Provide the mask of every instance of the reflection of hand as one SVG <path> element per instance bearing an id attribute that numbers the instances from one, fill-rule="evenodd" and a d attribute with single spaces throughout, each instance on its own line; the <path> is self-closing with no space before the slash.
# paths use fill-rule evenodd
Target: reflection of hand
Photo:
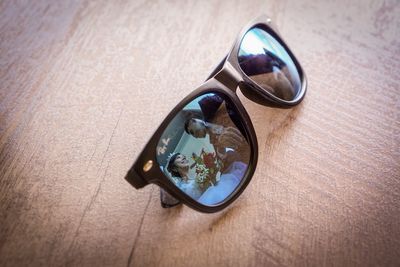
<path id="1" fill-rule="evenodd" d="M 223 161 L 224 159 L 225 161 L 226 155 L 225 153 L 220 151 L 217 149 L 216 152 L 217 157 L 221 160 Z"/>
<path id="2" fill-rule="evenodd" d="M 224 128 L 222 133 L 218 138 L 218 145 L 224 147 L 228 147 L 236 150 L 244 140 L 239 130 L 233 127 L 227 127 L 225 128 Z"/>

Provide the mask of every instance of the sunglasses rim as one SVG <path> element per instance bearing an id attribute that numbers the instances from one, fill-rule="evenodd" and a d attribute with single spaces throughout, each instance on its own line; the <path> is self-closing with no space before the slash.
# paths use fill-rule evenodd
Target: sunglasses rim
<path id="1" fill-rule="evenodd" d="M 283 108 L 290 108 L 300 103 L 304 98 L 307 88 L 307 79 L 304 70 L 295 56 L 285 41 L 280 35 L 275 25 L 273 24 L 271 19 L 266 15 L 261 15 L 247 24 L 240 32 L 237 36 L 231 49 L 227 56 L 226 56 L 213 73 L 214 77 L 220 74 L 224 75 L 221 70 L 229 63 L 242 78 L 237 82 L 244 95 L 253 101 L 268 106 Z M 261 87 L 246 74 L 244 72 L 240 66 L 238 58 L 238 53 L 242 41 L 246 33 L 252 29 L 257 27 L 263 29 L 280 43 L 293 61 L 300 77 L 301 87 L 299 92 L 293 100 L 285 100 L 276 96 L 270 92 Z"/>
<path id="2" fill-rule="evenodd" d="M 258 159 L 258 148 L 257 139 L 253 125 L 248 114 L 240 100 L 234 91 L 221 83 L 215 79 L 210 79 L 193 91 L 178 103 L 170 112 L 157 129 L 143 149 L 135 161 L 125 178 L 133 186 L 138 189 L 148 184 L 156 184 L 187 206 L 201 212 L 208 213 L 217 212 L 225 208 L 240 196 L 251 180 L 255 171 Z M 175 117 L 188 103 L 201 95 L 214 92 L 222 94 L 230 100 L 237 112 L 243 125 L 247 140 L 251 150 L 249 163 L 245 175 L 242 177 L 241 182 L 229 196 L 221 202 L 216 205 L 210 206 L 202 204 L 193 199 L 176 186 L 161 170 L 157 160 L 156 151 L 158 143 L 164 131 L 169 124 Z M 146 172 L 142 168 L 150 159 L 153 163 L 152 168 Z"/>

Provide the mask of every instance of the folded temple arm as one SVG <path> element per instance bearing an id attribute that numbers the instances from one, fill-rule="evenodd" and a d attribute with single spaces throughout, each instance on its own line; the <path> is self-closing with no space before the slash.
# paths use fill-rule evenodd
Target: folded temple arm
<path id="1" fill-rule="evenodd" d="M 160 188 L 160 196 L 161 206 L 164 208 L 169 208 L 177 205 L 181 203 L 181 202 L 167 192 L 162 188 Z"/>

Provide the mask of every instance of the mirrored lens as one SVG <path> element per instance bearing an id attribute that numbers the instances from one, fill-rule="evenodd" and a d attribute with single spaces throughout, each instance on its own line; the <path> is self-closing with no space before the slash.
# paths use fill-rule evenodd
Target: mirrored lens
<path id="1" fill-rule="evenodd" d="M 195 200 L 204 205 L 213 206 L 227 199 L 236 188 L 241 185 L 249 164 L 251 148 L 246 139 L 241 118 L 234 107 L 232 102 L 225 95 L 218 93 L 208 93 L 200 96 L 191 101 L 177 114 L 164 131 L 157 147 L 157 160 L 163 173 L 182 191 Z"/>
<path id="2" fill-rule="evenodd" d="M 294 100 L 300 91 L 301 87 L 301 83 L 298 70 L 292 59 L 286 50 L 274 37 L 264 30 L 256 27 L 248 31 L 244 36 L 240 45 L 238 54 L 239 64 L 244 73 L 262 88 L 268 91 L 277 97 L 287 101 Z"/>

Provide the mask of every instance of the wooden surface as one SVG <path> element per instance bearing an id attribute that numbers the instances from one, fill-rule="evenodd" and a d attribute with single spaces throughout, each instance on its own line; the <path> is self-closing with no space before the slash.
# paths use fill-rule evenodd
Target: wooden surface
<path id="1" fill-rule="evenodd" d="M 0 266 L 9 266 L 316 266 L 400 266 L 400 2 L 371 0 L 347 1 L 133 1 L 40 1 L 1 1 L 0 9 Z M 261 13 L 269 14 L 305 69 L 310 84 L 303 104 L 291 110 L 280 110 L 257 105 L 238 93 L 252 119 L 259 141 L 259 164 L 252 181 L 244 193 L 232 206 L 217 214 L 202 214 L 183 206 L 168 210 L 160 208 L 158 187 L 152 185 L 136 192 L 123 178 L 145 143 L 172 107 L 201 83 L 228 50 L 241 27 Z"/>

